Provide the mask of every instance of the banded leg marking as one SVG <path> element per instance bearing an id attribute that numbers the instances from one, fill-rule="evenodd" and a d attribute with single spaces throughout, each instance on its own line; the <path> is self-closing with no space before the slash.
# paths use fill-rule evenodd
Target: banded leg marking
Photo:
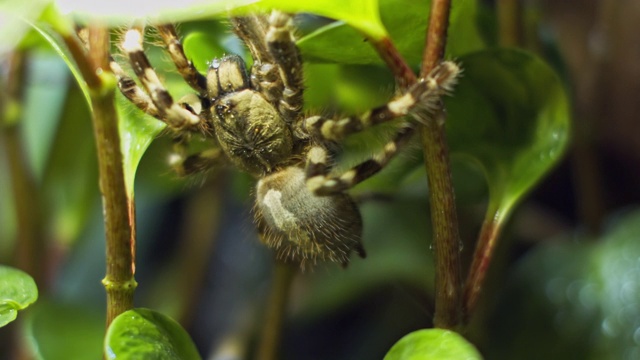
<path id="1" fill-rule="evenodd" d="M 186 58 L 182 44 L 179 39 L 174 25 L 170 24 L 165 24 L 157 27 L 160 35 L 178 71 L 189 85 L 202 96 L 206 95 L 206 78 L 194 67 L 193 62 Z"/>
<path id="2" fill-rule="evenodd" d="M 434 109 L 441 96 L 447 94 L 452 88 L 460 71 L 455 63 L 447 61 L 434 69 L 427 78 L 415 84 L 403 95 L 378 108 L 359 116 L 352 116 L 337 120 L 324 118 L 319 116 L 310 117 L 304 120 L 304 128 L 310 134 L 329 140 L 338 141 L 351 134 L 411 113 L 418 109 L 430 111 Z"/>
<path id="3" fill-rule="evenodd" d="M 265 39 L 269 50 L 279 68 L 280 76 L 284 84 L 283 97 L 278 105 L 280 110 L 288 119 L 293 120 L 302 108 L 303 104 L 303 73 L 301 56 L 295 42 L 292 31 L 292 19 L 290 15 L 279 11 L 273 11 L 269 19 L 269 27 Z"/>
<path id="4" fill-rule="evenodd" d="M 122 48 L 128 56 L 133 70 L 146 90 L 152 102 L 158 110 L 159 118 L 166 122 L 170 126 L 180 129 L 192 127 L 197 127 L 201 120 L 199 117 L 186 109 L 175 103 L 168 91 L 164 88 L 155 71 L 151 66 L 148 59 L 143 51 L 142 42 L 143 37 L 141 32 L 136 29 L 128 30 L 122 43 Z"/>
<path id="5" fill-rule="evenodd" d="M 383 150 L 372 158 L 364 161 L 340 175 L 330 176 L 331 167 L 327 163 L 328 156 L 326 150 L 319 146 L 315 146 L 308 151 L 306 168 L 307 184 L 308 188 L 317 195 L 329 195 L 344 191 L 367 179 L 382 170 L 397 153 L 399 149 L 403 147 L 415 133 L 415 125 L 409 124 L 400 129 L 394 138 L 384 146 Z"/>

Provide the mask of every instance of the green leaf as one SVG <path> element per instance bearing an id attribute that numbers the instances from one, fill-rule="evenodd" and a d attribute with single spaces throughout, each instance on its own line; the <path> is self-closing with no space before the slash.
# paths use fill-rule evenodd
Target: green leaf
<path id="1" fill-rule="evenodd" d="M 226 51 L 219 45 L 221 38 L 212 35 L 210 32 L 205 33 L 203 32 L 191 32 L 184 38 L 183 43 L 184 49 L 189 59 L 191 59 L 197 69 L 201 72 L 205 72 L 208 70 L 209 64 L 213 59 L 222 57 Z"/>
<path id="2" fill-rule="evenodd" d="M 46 302 L 37 304 L 27 318 L 26 332 L 30 347 L 37 359 L 48 360 L 63 360 L 67 359 L 86 360 L 100 358 L 104 334 L 105 320 L 101 309 L 90 309 L 78 304 L 65 304 Z"/>
<path id="3" fill-rule="evenodd" d="M 460 335 L 452 331 L 440 329 L 425 329 L 412 332 L 401 339 L 392 347 L 383 360 L 479 360 L 483 358 L 476 349 Z"/>
<path id="4" fill-rule="evenodd" d="M 562 157 L 567 146 L 570 133 L 570 114 L 568 100 L 563 85 L 551 68 L 538 58 L 526 52 L 510 49 L 493 49 L 476 53 L 460 58 L 460 62 L 464 71 L 453 96 L 445 99 L 448 114 L 447 135 L 452 152 L 476 163 L 483 169 L 488 182 L 490 200 L 486 219 L 500 225 L 507 219 L 514 206 Z"/>
<path id="5" fill-rule="evenodd" d="M 55 31 L 49 23 L 40 22 L 38 23 L 32 23 L 31 26 L 51 45 L 54 50 L 65 62 L 82 90 L 89 107 L 91 107 L 90 93 L 87 85 L 83 78 L 79 68 L 73 59 L 73 57 L 69 51 L 59 33 Z M 55 15 L 51 14 L 47 17 L 52 22 L 57 20 L 52 19 Z"/>
<path id="6" fill-rule="evenodd" d="M 201 359 L 191 339 L 184 329 L 176 322 L 167 316 L 151 310 L 139 308 L 127 311 L 121 314 L 113 321 L 108 330 L 105 340 L 105 358 L 110 359 L 118 359 L 122 360 L 133 359 L 149 359 L 184 360 Z"/>
<path id="7" fill-rule="evenodd" d="M 382 64 L 383 62 L 372 46 L 365 41 L 365 37 L 349 24 L 342 22 L 333 22 L 298 40 L 298 44 L 306 61 L 319 62 L 334 62 L 348 64 Z M 427 0 L 414 1 L 410 0 L 380 0 L 380 13 L 382 17 L 382 23 L 386 26 L 395 45 L 406 60 L 411 64 L 418 65 L 421 59 L 425 41 L 426 29 L 430 11 L 431 1 Z M 483 42 L 476 27 L 476 0 L 472 1 L 455 2 L 452 11 L 447 50 L 449 56 L 456 56 L 483 48 Z"/>
<path id="8" fill-rule="evenodd" d="M 14 49 L 27 33 L 29 29 L 29 22 L 35 21 L 40 15 L 46 6 L 51 1 L 47 0 L 15 1 L 6 1 L 0 1 L 0 54 L 5 54 Z"/>
<path id="9" fill-rule="evenodd" d="M 37 300 L 38 292 L 36 285 L 32 277 L 26 273 L 20 270 L 11 267 L 0 265 L 0 327 L 4 326 L 17 318 L 17 311 L 24 309 Z"/>
<path id="10" fill-rule="evenodd" d="M 58 4 L 63 11 L 73 12 L 76 17 L 83 18 L 88 21 L 92 19 L 101 18 L 110 22 L 114 25 L 127 23 L 131 20 L 137 18 L 148 18 L 151 22 L 166 21 L 186 21 L 206 18 L 213 16 L 227 15 L 232 11 L 236 14 L 245 14 L 249 12 L 264 11 L 275 8 L 290 12 L 308 12 L 327 17 L 344 21 L 360 31 L 375 39 L 379 39 L 386 36 L 386 31 L 380 20 L 378 11 L 377 0 L 327 0 L 305 1 L 279 0 L 211 0 L 207 1 L 197 0 L 187 0 L 179 3 L 165 2 L 150 7 L 146 1 L 140 0 L 115 0 L 101 5 L 67 0 L 58 0 Z"/>
<path id="11" fill-rule="evenodd" d="M 371 38 L 378 40 L 387 36 L 387 32 L 381 20 L 378 5 L 378 0 L 324 0 L 306 1 L 284 0 L 263 0 L 258 3 L 259 7 L 264 9 L 275 8 L 290 12 L 307 12 L 334 19 L 343 21 L 357 30 Z"/>

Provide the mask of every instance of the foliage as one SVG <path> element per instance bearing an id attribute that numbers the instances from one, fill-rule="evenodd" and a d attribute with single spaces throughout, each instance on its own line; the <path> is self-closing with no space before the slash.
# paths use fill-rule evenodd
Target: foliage
<path id="1" fill-rule="evenodd" d="M 0 327 L 4 326 L 16 319 L 18 311 L 26 308 L 31 304 L 36 301 L 38 294 L 37 288 L 33 279 L 27 274 L 20 270 L 5 266 L 0 266 Z"/>
<path id="2" fill-rule="evenodd" d="M 489 191 L 488 219 L 494 219 L 502 229 L 515 206 L 562 157 L 568 144 L 570 128 L 569 100 L 563 84 L 550 66 L 537 55 L 520 50 L 488 48 L 476 25 L 479 5 L 476 1 L 454 2 L 447 55 L 460 63 L 465 72 L 451 97 L 445 100 L 448 113 L 447 136 L 453 154 L 481 169 Z M 210 17 L 274 8 L 325 16 L 339 21 L 325 23 L 302 36 L 298 43 L 306 62 L 309 90 L 304 96 L 310 111 L 322 111 L 334 103 L 340 112 L 353 113 L 381 104 L 393 94 L 393 80 L 369 42 L 390 36 L 411 66 L 417 67 L 421 59 L 430 1 L 340 1 L 334 0 L 312 1 L 266 0 L 257 2 L 191 1 L 176 9 L 172 4 L 160 4 L 144 14 L 151 19 L 183 20 L 185 51 L 202 72 L 213 58 L 229 52 L 243 52 L 241 44 L 222 30 L 224 26 Z M 427 296 L 433 293 L 433 259 L 425 244 L 430 228 L 424 224 L 426 193 L 419 157 L 410 150 L 376 178 L 355 190 L 359 195 L 372 192 L 392 194 L 394 202 L 367 202 L 363 206 L 369 255 L 366 261 L 354 262 L 348 270 L 332 269 L 307 275 L 307 295 L 299 297 L 300 313 L 309 318 L 327 316 L 391 284 L 400 284 Z M 34 14 L 12 1 L 11 12 L 23 17 L 41 38 L 36 46 L 26 41 L 20 46 L 56 52 L 66 63 L 78 85 L 68 87 L 66 99 L 46 99 L 50 117 L 45 119 L 51 130 L 39 130 L 26 145 L 31 152 L 40 143 L 39 160 L 28 159 L 38 174 L 55 242 L 79 248 L 90 241 L 80 241 L 83 231 L 96 238 L 101 229 L 90 224 L 97 202 L 96 182 L 93 144 L 77 139 L 88 139 L 89 90 L 61 36 L 73 31 L 65 16 L 43 1 Z M 162 162 L 148 159 L 155 155 L 152 141 L 163 131 L 163 125 L 135 109 L 120 96 L 117 105 L 127 188 L 131 198 L 135 190 L 139 208 L 151 209 L 146 213 L 139 211 L 140 238 L 150 234 L 161 213 L 152 207 L 177 193 L 174 179 L 160 178 Z M 107 331 L 105 350 L 106 358 L 131 359 L 143 357 L 174 359 L 196 359 L 200 357 L 188 334 L 166 315 L 148 309 L 136 309 L 120 314 Z M 59 335 L 79 339 L 80 334 L 90 334 L 92 346 L 101 335 L 92 321 L 82 321 L 81 311 L 64 310 L 45 304 L 29 321 L 34 345 L 42 358 L 79 358 L 75 349 L 55 347 Z M 384 359 L 480 359 L 478 352 L 456 332 L 432 329 L 412 332 L 392 346 Z M 354 162 L 385 141 L 395 124 L 349 139 L 342 166 Z M 76 8 L 76 18 L 82 23 L 106 18 L 114 26 L 128 23 L 143 2 L 135 0 L 107 15 L 94 8 Z M 26 298 L 11 297 L 6 320 L 35 300 L 35 286 Z M 176 98 L 190 91 L 177 75 L 168 73 L 163 80 Z M 595 300 L 600 307 L 596 312 L 607 314 L 620 304 L 606 295 Z M 157 280 L 177 297 L 189 296 L 174 290 L 182 284 L 169 276 Z M 50 314 L 64 315 L 67 327 L 54 334 Z M 589 275 L 589 280 L 605 288 L 610 274 Z M 39 114 L 25 113 L 24 124 L 44 123 Z M 151 62 L 163 68 L 163 54 L 151 49 Z M 15 277 L 5 283 L 24 289 L 29 280 Z M 18 25 L 10 37 L 23 37 L 29 28 Z M 580 250 L 594 261 L 603 260 L 600 252 Z M 551 259 L 571 255 L 567 250 L 547 254 Z M 23 105 L 28 109 L 38 105 L 28 97 Z M 247 190 L 239 176 L 232 185 Z M 142 239 L 138 245 L 143 251 L 152 247 Z M 103 266 L 102 261 L 92 261 L 93 272 Z M 524 273 L 531 274 L 541 266 L 535 263 L 532 268 Z M 583 278 L 588 266 L 575 271 Z M 392 329 L 404 335 L 412 329 Z M 0 34 L 9 26 L 0 24 Z M 148 265 L 141 261 L 138 266 L 143 269 Z M 10 41 L 0 36 L 0 44 Z M 83 96 L 88 106 L 79 103 Z M 145 159 L 151 168 L 144 170 Z M 513 357 L 522 355 L 514 349 Z"/>

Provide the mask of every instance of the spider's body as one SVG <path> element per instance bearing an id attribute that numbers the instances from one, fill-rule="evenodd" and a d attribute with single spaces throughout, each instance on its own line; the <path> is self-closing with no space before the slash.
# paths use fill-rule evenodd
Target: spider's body
<path id="1" fill-rule="evenodd" d="M 185 56 L 173 26 L 163 25 L 157 28 L 173 61 L 185 80 L 199 94 L 175 103 L 161 83 L 143 52 L 141 32 L 134 29 L 127 32 L 122 46 L 146 93 L 113 61 L 111 67 L 118 78 L 121 91 L 133 103 L 147 113 L 167 123 L 175 131 L 178 147 L 172 163 L 180 175 L 192 173 L 227 162 L 257 178 L 255 216 L 262 241 L 277 250 L 279 256 L 303 264 L 307 261 L 326 260 L 347 264 L 352 250 L 364 257 L 362 243 L 362 220 L 354 201 L 344 191 L 378 172 L 413 134 L 416 125 L 407 123 L 381 153 L 340 175 L 331 175 L 331 165 L 325 145 L 328 141 L 338 141 L 346 135 L 409 113 L 415 108 L 431 107 L 454 82 L 459 69 L 453 63 L 445 62 L 426 78 L 410 88 L 405 94 L 360 117 L 352 116 L 337 121 L 316 116 L 305 118 L 302 114 L 302 65 L 300 55 L 292 36 L 290 15 L 274 11 L 269 19 L 261 15 L 231 19 L 235 32 L 245 43 L 253 55 L 254 63 L 249 72 L 240 56 L 232 55 L 213 61 L 206 75 L 200 74 Z M 205 133 L 217 149 L 187 156 L 185 143 L 193 132 Z"/>

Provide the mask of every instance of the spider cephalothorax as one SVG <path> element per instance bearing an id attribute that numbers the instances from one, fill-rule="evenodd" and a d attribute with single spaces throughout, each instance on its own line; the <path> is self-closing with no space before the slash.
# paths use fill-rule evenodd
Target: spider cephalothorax
<path id="1" fill-rule="evenodd" d="M 255 218 L 263 243 L 277 250 L 279 257 L 303 264 L 307 261 L 330 260 L 347 265 L 352 250 L 364 257 L 362 242 L 362 223 L 359 211 L 351 197 L 343 191 L 377 173 L 389 161 L 414 133 L 415 125 L 407 122 L 378 155 L 341 174 L 332 174 L 330 157 L 325 144 L 366 128 L 410 113 L 419 108 L 431 108 L 454 83 L 459 70 L 454 63 L 444 62 L 425 78 L 388 103 L 363 115 L 334 120 L 318 116 L 304 117 L 302 113 L 303 76 L 301 58 L 292 35 L 291 16 L 275 10 L 268 19 L 262 15 L 232 18 L 233 30 L 246 44 L 255 60 L 249 72 L 241 58 L 233 54 L 212 62 L 205 76 L 199 73 L 185 55 L 172 25 L 160 25 L 158 29 L 168 52 L 185 81 L 199 94 L 175 102 L 159 80 L 143 51 L 141 31 L 133 29 L 126 33 L 122 47 L 146 92 L 113 61 L 111 67 L 118 78 L 121 91 L 133 103 L 147 113 L 165 122 L 175 132 L 177 153 L 172 157 L 172 163 L 179 174 L 193 173 L 227 162 L 257 178 Z M 210 139 L 214 149 L 187 156 L 184 144 L 190 133 L 202 133 Z"/>

